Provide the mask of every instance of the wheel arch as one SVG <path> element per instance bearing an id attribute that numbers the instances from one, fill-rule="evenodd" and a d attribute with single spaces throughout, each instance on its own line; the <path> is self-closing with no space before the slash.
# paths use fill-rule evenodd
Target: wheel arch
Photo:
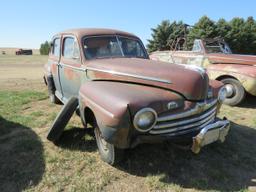
<path id="1" fill-rule="evenodd" d="M 83 108 L 83 121 L 84 125 L 90 124 L 91 126 L 92 124 L 93 128 L 96 122 L 96 117 L 92 109 L 87 106 Z"/>
<path id="2" fill-rule="evenodd" d="M 239 81 L 240 81 L 240 80 L 232 75 L 222 75 L 218 76 L 215 80 L 221 81 L 221 80 L 229 78 L 235 79 Z"/>

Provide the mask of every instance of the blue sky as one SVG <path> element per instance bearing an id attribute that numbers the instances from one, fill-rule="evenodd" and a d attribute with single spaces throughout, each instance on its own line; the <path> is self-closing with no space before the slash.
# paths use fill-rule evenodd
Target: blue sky
<path id="1" fill-rule="evenodd" d="M 186 23 L 190 24 L 194 24 L 201 16 L 206 15 L 215 20 L 222 18 L 229 20 L 235 17 L 241 17 L 246 18 L 251 15 L 256 19 L 256 0 L 245 0 L 241 1 L 235 0 L 182 0 L 181 1 L 175 0 L 136 0 L 123 1 L 113 0 L 74 0 L 70 1 L 50 0 L 36 1 L 38 0 L 6 0 L 1 2 L 0 7 L 1 28 L 0 29 L 0 47 L 12 47 L 35 48 L 39 48 L 40 44 L 46 40 L 50 40 L 52 35 L 60 31 L 71 28 L 86 27 L 114 28 L 134 33 L 140 37 L 145 44 L 151 36 L 151 28 L 155 26 L 165 19 L 172 21 L 177 20 L 182 20 Z"/>

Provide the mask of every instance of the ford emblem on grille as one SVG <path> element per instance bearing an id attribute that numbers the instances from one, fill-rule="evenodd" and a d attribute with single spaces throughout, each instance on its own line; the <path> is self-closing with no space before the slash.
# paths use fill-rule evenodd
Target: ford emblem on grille
<path id="1" fill-rule="evenodd" d="M 170 101 L 167 105 L 167 107 L 170 111 L 170 109 L 174 109 L 178 108 L 178 103 L 174 101 L 171 102 Z"/>

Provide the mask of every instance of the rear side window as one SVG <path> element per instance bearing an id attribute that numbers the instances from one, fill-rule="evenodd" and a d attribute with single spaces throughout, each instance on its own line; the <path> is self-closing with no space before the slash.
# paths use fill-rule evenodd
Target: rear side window
<path id="1" fill-rule="evenodd" d="M 63 55 L 65 58 L 72 59 L 79 59 L 79 57 L 80 57 L 78 44 L 73 37 L 66 37 L 64 40 L 64 44 Z"/>
<path id="2" fill-rule="evenodd" d="M 52 55 L 57 56 L 59 57 L 60 55 L 60 38 L 57 38 L 53 40 L 52 53 Z"/>

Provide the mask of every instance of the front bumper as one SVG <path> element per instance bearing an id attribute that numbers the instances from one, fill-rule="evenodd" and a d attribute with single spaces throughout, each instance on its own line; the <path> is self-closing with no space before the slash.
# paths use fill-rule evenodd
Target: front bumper
<path id="1" fill-rule="evenodd" d="M 218 141 L 224 142 L 225 138 L 228 134 L 230 127 L 230 122 L 224 118 L 223 120 L 219 119 L 216 119 L 215 121 L 196 131 L 192 131 L 189 133 L 184 134 L 176 136 L 171 134 L 147 135 L 138 135 L 132 140 L 131 147 L 134 147 L 142 143 L 156 143 L 165 141 L 169 141 L 175 143 L 181 143 L 192 144 L 191 150 L 195 153 L 199 153 L 202 147 L 211 143 Z"/>
<path id="2" fill-rule="evenodd" d="M 194 138 L 193 136 L 193 143 L 191 148 L 192 152 L 197 153 L 199 153 L 202 147 L 209 144 L 217 141 L 224 142 L 226 137 L 228 134 L 230 127 L 230 122 L 227 120 L 221 120 L 214 123 L 208 125 L 202 129 L 201 130 Z"/>

